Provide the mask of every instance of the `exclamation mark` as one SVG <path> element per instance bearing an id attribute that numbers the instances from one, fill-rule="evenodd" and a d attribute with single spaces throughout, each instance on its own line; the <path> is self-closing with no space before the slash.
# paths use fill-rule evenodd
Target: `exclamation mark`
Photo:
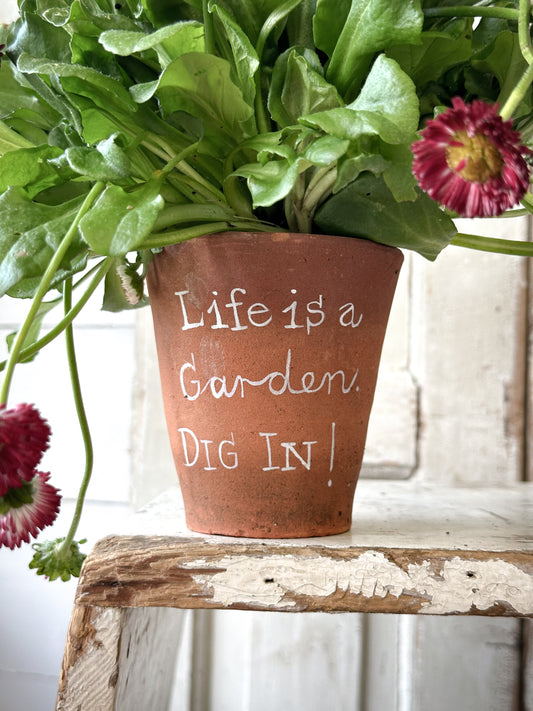
<path id="1" fill-rule="evenodd" d="M 331 441 L 330 462 L 330 466 L 329 471 L 332 472 L 334 464 L 335 446 L 335 422 L 332 422 L 331 427 Z"/>

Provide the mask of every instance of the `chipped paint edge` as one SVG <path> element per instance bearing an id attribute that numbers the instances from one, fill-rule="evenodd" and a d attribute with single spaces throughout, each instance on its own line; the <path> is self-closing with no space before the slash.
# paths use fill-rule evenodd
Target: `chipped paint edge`
<path id="1" fill-rule="evenodd" d="M 366 598 L 384 598 L 388 595 L 398 598 L 405 594 L 422 600 L 419 612 L 426 614 L 456 614 L 467 613 L 474 607 L 480 610 L 487 610 L 497 604 L 506 604 L 520 615 L 533 614 L 533 577 L 517 566 L 502 560 L 464 560 L 458 556 L 444 561 L 439 573 L 432 569 L 430 560 L 408 565 L 406 571 L 379 551 L 366 551 L 352 560 L 333 560 L 324 556 L 303 560 L 293 555 L 270 556 L 266 558 L 235 555 L 216 560 L 217 573 L 210 573 L 212 563 L 197 560 L 183 566 L 195 568 L 192 577 L 196 584 L 209 591 L 212 601 L 225 607 L 237 604 L 250 605 L 289 611 L 296 608 L 297 603 L 291 596 L 329 597 L 339 590 Z M 204 566 L 206 572 L 198 572 Z"/>

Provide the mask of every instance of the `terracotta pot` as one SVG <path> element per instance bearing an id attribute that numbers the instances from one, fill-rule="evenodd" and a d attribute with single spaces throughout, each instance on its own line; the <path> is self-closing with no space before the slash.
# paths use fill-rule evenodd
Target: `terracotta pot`
<path id="1" fill-rule="evenodd" d="M 150 265 L 148 280 L 169 435 L 183 495 L 188 526 L 195 531 L 236 536 L 278 538 L 317 536 L 343 532 L 351 527 L 353 497 L 360 469 L 384 334 L 403 254 L 399 250 L 352 238 L 304 234 L 236 232 L 205 236 L 162 250 Z"/>

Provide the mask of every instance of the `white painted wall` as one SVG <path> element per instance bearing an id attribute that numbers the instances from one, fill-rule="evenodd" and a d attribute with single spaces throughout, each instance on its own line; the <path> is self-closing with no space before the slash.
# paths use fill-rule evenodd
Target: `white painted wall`
<path id="1" fill-rule="evenodd" d="M 87 551 L 98 538 L 112 531 L 130 511 L 129 498 L 131 406 L 134 366 L 134 318 L 129 314 L 102 318 L 96 302 L 76 330 L 82 385 L 95 445 L 95 469 L 77 539 L 88 537 Z M 0 649 L 0 711 L 44 711 L 54 707 L 57 682 L 76 581 L 50 583 L 27 568 L 33 552 L 30 545 L 24 545 L 18 550 L 0 549 L 0 628 L 3 634 Z M 32 363 L 17 368 L 9 403 L 34 402 L 52 426 L 51 445 L 40 466 L 41 470 L 51 472 L 51 483 L 60 488 L 63 498 L 61 513 L 56 523 L 41 534 L 40 541 L 64 536 L 67 531 L 84 465 L 80 437 L 70 392 L 63 340 L 59 339 Z M 10 309 L 2 302 L 0 321 L 1 358 L 5 357 L 5 337 L 17 323 L 23 302 L 12 302 Z"/>

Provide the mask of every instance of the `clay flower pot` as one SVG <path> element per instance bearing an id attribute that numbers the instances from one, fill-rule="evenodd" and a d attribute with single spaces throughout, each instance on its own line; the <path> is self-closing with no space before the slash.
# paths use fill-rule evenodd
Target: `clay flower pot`
<path id="1" fill-rule="evenodd" d="M 198 238 L 162 250 L 150 265 L 148 279 L 168 429 L 185 505 L 187 525 L 195 531 L 247 537 L 304 537 L 339 533 L 350 529 L 353 498 L 361 464 L 386 325 L 403 256 L 400 250 L 353 238 L 303 234 L 230 232 Z"/>

